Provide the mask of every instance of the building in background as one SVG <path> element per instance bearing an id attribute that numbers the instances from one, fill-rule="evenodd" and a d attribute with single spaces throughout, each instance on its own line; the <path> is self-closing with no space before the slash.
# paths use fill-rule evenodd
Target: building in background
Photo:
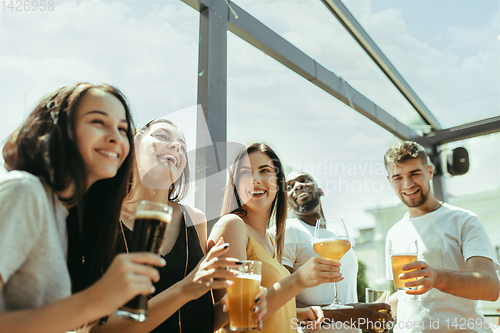
<path id="1" fill-rule="evenodd" d="M 376 220 L 376 225 L 371 228 L 359 229 L 359 235 L 353 248 L 359 260 L 366 264 L 368 281 L 371 287 L 389 288 L 392 282 L 385 279 L 385 239 L 388 231 L 394 224 L 400 220 L 407 211 L 407 207 L 401 203 L 393 207 L 383 207 L 365 210 L 366 212 L 373 215 Z M 500 189 L 495 191 L 478 193 L 465 196 L 449 196 L 449 204 L 472 211 L 477 214 L 482 221 L 500 260 Z M 500 314 L 500 299 L 495 302 L 489 302 L 479 301 L 479 307 L 484 314 Z M 497 275 L 500 274 L 497 270 Z"/>

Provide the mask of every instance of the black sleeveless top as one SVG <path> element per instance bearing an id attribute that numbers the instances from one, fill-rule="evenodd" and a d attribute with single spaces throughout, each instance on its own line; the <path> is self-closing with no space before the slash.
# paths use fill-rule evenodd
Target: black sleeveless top
<path id="1" fill-rule="evenodd" d="M 157 267 L 160 274 L 160 280 L 154 284 L 156 290 L 152 297 L 162 292 L 181 280 L 185 277 L 186 263 L 186 249 L 188 249 L 188 259 L 186 276 L 195 268 L 204 255 L 200 245 L 196 230 L 190 217 L 185 208 L 181 206 L 183 213 L 183 219 L 178 238 L 170 252 L 162 257 L 166 260 L 167 265 L 163 267 Z M 187 333 L 212 333 L 214 330 L 214 314 L 211 293 L 209 292 L 199 298 L 186 303 L 184 306 L 151 332 L 158 333 L 174 333 L 178 332 Z M 179 327 L 179 314 L 180 312 L 181 330 Z M 186 245 L 186 228 L 187 230 L 187 248 Z"/>

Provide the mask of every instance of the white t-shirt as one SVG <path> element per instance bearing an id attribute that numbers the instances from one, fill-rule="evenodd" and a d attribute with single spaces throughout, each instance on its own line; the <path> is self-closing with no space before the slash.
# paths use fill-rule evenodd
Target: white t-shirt
<path id="1" fill-rule="evenodd" d="M 410 218 L 408 213 L 389 230 L 386 241 L 386 275 L 389 280 L 393 280 L 387 245 L 389 240 L 393 240 L 397 238 L 412 237 L 417 240 L 418 250 L 418 259 L 426 262 L 433 268 L 457 271 L 468 271 L 466 263 L 467 259 L 477 256 L 493 259 L 496 271 L 499 267 L 493 247 L 479 218 L 472 212 L 449 205 L 445 203 L 437 210 L 416 218 Z M 429 332 L 492 332 L 484 318 L 477 310 L 477 302 L 442 292 L 434 288 L 423 295 L 409 295 L 402 291 L 398 291 L 399 300 L 397 309 L 398 321 L 394 329 L 395 333 L 406 332 L 420 333 Z"/>
<path id="2" fill-rule="evenodd" d="M 67 248 L 66 218 L 69 212 L 48 187 L 44 187 L 39 178 L 27 172 L 19 171 L 12 171 L 0 177 L 0 272 L 4 285 L 0 293 L 0 312 L 40 307 L 71 295 L 71 282 L 66 262 Z"/>
<path id="3" fill-rule="evenodd" d="M 293 268 L 293 272 L 297 271 L 304 264 L 312 257 L 318 256 L 313 249 L 313 240 L 315 227 L 308 224 L 298 219 L 294 218 L 286 221 L 285 241 L 283 253 L 282 264 Z M 358 263 L 354 252 L 351 248 L 340 260 L 341 266 L 340 270 L 345 280 L 337 283 L 337 288 L 339 299 L 344 304 L 358 302 L 357 295 L 357 279 Z M 332 283 L 327 283 L 314 287 L 305 289 L 296 296 L 296 300 L 308 305 L 329 304 L 334 300 L 334 287 Z M 333 329 L 320 329 L 314 332 L 322 333 L 331 332 L 360 332 L 360 330 L 352 329 L 335 329 L 335 323 L 326 322 L 324 323 Z M 275 233 L 274 227 L 270 230 Z M 306 329 L 301 331 L 307 332 Z"/>

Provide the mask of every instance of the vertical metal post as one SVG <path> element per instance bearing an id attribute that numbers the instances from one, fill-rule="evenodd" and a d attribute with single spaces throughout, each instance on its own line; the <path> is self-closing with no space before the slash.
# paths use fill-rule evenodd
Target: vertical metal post
<path id="1" fill-rule="evenodd" d="M 226 161 L 226 144 L 214 144 L 227 142 L 227 49 L 228 8 L 223 0 L 213 1 L 213 6 L 200 11 L 199 56 L 198 83 L 198 103 L 204 112 L 198 112 L 197 127 L 197 148 L 195 180 L 196 187 L 195 200 L 195 206 L 204 212 L 207 217 L 209 231 L 219 216 L 223 195 L 223 190 L 226 180 L 226 172 L 220 172 L 211 176 L 207 171 L 215 166 L 220 170 L 224 170 L 226 166 L 218 166 L 219 161 Z M 205 149 L 198 149 L 211 146 L 213 143 L 213 148 Z"/>
<path id="2" fill-rule="evenodd" d="M 434 165 L 435 169 L 435 173 L 433 179 L 433 189 L 435 197 L 439 200 L 446 202 L 448 202 L 448 194 L 446 188 L 446 182 L 444 177 L 445 169 L 443 165 L 442 159 L 440 157 L 441 150 L 439 146 L 432 146 L 432 153 L 428 155 Z"/>

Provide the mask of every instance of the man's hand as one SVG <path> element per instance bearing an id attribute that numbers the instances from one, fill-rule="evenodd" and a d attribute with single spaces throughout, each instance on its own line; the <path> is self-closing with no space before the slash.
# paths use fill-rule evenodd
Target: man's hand
<path id="1" fill-rule="evenodd" d="M 369 304 L 361 303 L 356 304 L 347 304 L 354 307 L 352 309 L 330 310 L 323 310 L 325 317 L 332 320 L 329 322 L 338 321 L 344 322 L 346 327 L 352 327 L 366 330 L 371 333 L 380 333 L 380 331 L 376 331 L 373 327 L 381 327 L 373 324 L 377 322 L 382 322 L 382 327 L 386 327 L 387 323 L 395 320 L 392 317 L 389 305 L 384 303 L 373 303 Z"/>
<path id="2" fill-rule="evenodd" d="M 417 261 L 407 264 L 402 267 L 403 271 L 416 269 L 416 271 L 400 274 L 400 279 L 419 278 L 418 280 L 406 282 L 404 286 L 411 287 L 420 287 L 416 290 L 407 290 L 406 293 L 413 295 L 420 295 L 425 293 L 434 288 L 446 293 L 456 296 L 474 300 L 496 301 L 498 299 L 500 290 L 500 283 L 496 274 L 493 261 L 487 257 L 470 257 L 466 262 L 468 271 L 454 271 L 443 269 L 437 269 L 430 266 L 425 262 L 421 261 Z"/>
<path id="3" fill-rule="evenodd" d="M 414 270 L 414 271 L 401 274 L 399 276 L 400 279 L 404 280 L 412 278 L 419 278 L 415 281 L 405 282 L 405 287 L 420 287 L 416 290 L 406 290 L 406 294 L 417 295 L 421 295 L 434 288 L 437 286 L 439 277 L 439 271 L 435 269 L 430 266 L 425 262 L 421 261 L 416 261 L 402 266 L 402 270 L 405 271 Z"/>

